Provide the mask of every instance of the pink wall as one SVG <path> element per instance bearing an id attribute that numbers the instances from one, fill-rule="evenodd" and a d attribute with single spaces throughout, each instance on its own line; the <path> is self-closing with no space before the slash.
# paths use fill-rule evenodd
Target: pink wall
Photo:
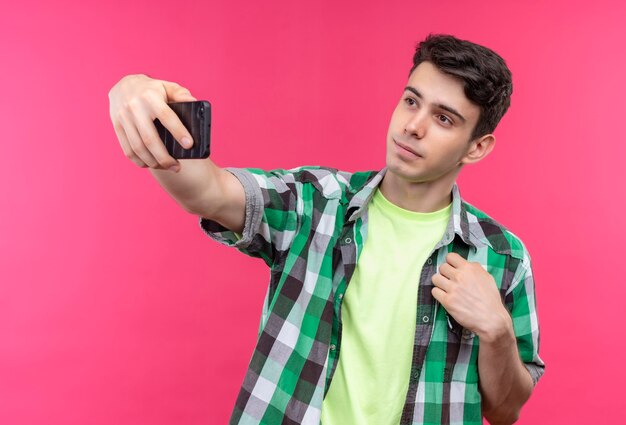
<path id="1" fill-rule="evenodd" d="M 115 136 L 108 113 L 108 90 L 125 74 L 142 73 L 183 84 L 198 98 L 214 104 L 213 159 L 222 166 L 289 167 L 314 164 L 329 165 L 349 170 L 374 169 L 384 166 L 384 139 L 390 115 L 406 80 L 415 43 L 431 32 L 451 33 L 490 46 L 507 58 L 515 83 L 512 107 L 497 131 L 498 147 L 486 161 L 465 170 L 460 181 L 463 195 L 512 229 L 526 242 L 534 259 L 546 374 L 523 412 L 520 424 L 584 424 L 623 423 L 622 384 L 626 378 L 625 357 L 623 253 L 618 249 L 625 234 L 620 218 L 624 204 L 624 85 L 624 2 L 520 1 L 440 2 L 288 2 L 115 1 L 107 2 L 19 2 L 4 5 L 0 17 L 0 110 L 3 131 L 2 144 L 0 231 L 0 423 L 6 425 L 210 424 L 226 423 L 252 351 L 268 275 L 262 263 L 216 244 L 201 233 L 196 217 L 186 214 L 159 186 L 147 171 L 126 160 Z"/>

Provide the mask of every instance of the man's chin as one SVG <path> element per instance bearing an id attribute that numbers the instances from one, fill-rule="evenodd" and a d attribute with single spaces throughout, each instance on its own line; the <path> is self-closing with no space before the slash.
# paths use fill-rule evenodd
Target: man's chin
<path id="1" fill-rule="evenodd" d="M 414 183 L 420 183 L 426 180 L 421 172 L 414 170 L 408 170 L 406 166 L 403 168 L 402 164 L 398 164 L 393 161 L 388 161 L 386 167 L 387 165 L 387 173 L 392 175 L 396 178 L 409 182 Z"/>

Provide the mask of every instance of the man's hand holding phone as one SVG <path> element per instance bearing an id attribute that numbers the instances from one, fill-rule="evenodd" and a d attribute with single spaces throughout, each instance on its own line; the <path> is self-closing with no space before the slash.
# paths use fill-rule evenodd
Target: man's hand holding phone
<path id="1" fill-rule="evenodd" d="M 241 233 L 244 229 L 246 200 L 243 186 L 236 176 L 215 164 L 209 157 L 210 123 L 211 111 L 209 102 L 196 100 L 187 89 L 175 83 L 151 78 L 142 74 L 125 76 L 109 91 L 110 115 L 117 137 L 126 157 L 142 168 L 149 168 L 152 175 L 159 183 L 187 212 L 214 220 L 231 230 Z M 204 160 L 180 161 L 176 158 L 186 159 L 197 158 Z M 170 174 L 164 170 L 175 171 Z"/>
<path id="2" fill-rule="evenodd" d="M 165 127 L 183 148 L 190 149 L 194 142 L 190 133 L 184 125 L 178 115 L 168 106 L 168 102 L 187 102 L 198 101 L 187 89 L 175 83 L 151 78 L 142 74 L 125 76 L 109 91 L 110 109 L 110 116 L 118 139 L 126 157 L 142 168 L 164 169 L 176 172 L 180 171 L 180 162 L 169 154 L 157 131 L 154 121 L 156 118 Z"/>

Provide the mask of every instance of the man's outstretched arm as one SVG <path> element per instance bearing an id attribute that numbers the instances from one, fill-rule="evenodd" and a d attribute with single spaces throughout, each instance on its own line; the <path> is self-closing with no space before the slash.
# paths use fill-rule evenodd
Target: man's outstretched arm
<path id="1" fill-rule="evenodd" d="M 187 138 L 193 143 L 191 136 L 167 102 L 196 100 L 187 89 L 175 83 L 154 79 L 142 74 L 125 76 L 109 91 L 110 115 L 117 137 L 126 157 L 142 168 L 149 167 L 152 174 L 159 183 L 176 201 L 186 211 L 218 222 L 230 230 L 241 233 L 244 227 L 245 211 L 245 195 L 243 187 L 236 177 L 219 167 L 210 159 L 191 159 L 178 161 L 169 155 L 157 132 L 153 122 L 156 117 L 164 125 L 182 146 L 188 148 L 193 145 L 185 145 L 182 139 Z"/>

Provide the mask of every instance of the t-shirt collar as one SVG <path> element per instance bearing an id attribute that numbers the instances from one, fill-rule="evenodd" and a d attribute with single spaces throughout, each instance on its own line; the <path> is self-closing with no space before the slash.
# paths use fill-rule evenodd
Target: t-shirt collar
<path id="1" fill-rule="evenodd" d="M 452 189 L 452 209 L 445 233 L 441 241 L 435 248 L 450 244 L 453 240 L 456 234 L 468 245 L 478 248 L 486 245 L 483 241 L 473 236 L 470 231 L 469 218 L 465 204 L 462 198 L 457 184 L 455 183 Z M 367 206 L 383 179 L 387 171 L 387 166 L 379 171 L 351 198 L 346 211 L 347 222 L 354 222 L 366 212 Z"/>

